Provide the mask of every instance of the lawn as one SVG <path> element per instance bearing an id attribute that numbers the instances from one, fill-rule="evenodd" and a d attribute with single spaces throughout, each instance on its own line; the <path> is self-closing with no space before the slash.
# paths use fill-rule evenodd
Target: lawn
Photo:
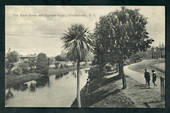
<path id="1" fill-rule="evenodd" d="M 153 67 L 155 67 L 157 69 L 165 72 L 165 63 L 161 63 L 153 65 Z"/>
<path id="2" fill-rule="evenodd" d="M 150 72 L 153 68 L 154 69 L 156 68 L 153 66 L 155 66 L 164 70 L 165 70 L 165 65 L 164 67 L 165 63 L 165 59 L 153 59 L 149 60 L 144 60 L 138 63 L 132 64 L 129 66 L 129 69 L 139 72 L 143 73 L 145 68 L 149 70 Z"/>

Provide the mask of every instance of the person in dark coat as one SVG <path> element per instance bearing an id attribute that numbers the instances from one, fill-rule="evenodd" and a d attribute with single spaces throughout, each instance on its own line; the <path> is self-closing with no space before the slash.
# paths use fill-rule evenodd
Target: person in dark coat
<path id="1" fill-rule="evenodd" d="M 150 86 L 150 73 L 146 71 L 148 70 L 146 68 L 144 74 L 144 75 L 146 82 L 147 85 Z"/>
<path id="2" fill-rule="evenodd" d="M 157 78 L 155 70 L 152 70 L 152 81 L 155 87 L 156 86 L 157 86 L 155 82 L 156 82 L 156 78 Z"/>

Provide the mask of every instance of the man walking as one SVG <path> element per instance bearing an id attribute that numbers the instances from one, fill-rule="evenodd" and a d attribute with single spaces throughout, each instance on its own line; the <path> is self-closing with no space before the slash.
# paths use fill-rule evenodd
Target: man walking
<path id="1" fill-rule="evenodd" d="M 156 82 L 156 75 L 155 70 L 152 70 L 152 81 L 155 87 L 156 86 L 157 86 L 155 82 Z"/>
<path id="2" fill-rule="evenodd" d="M 150 86 L 150 73 L 146 71 L 148 70 L 146 68 L 144 74 L 144 75 L 146 82 L 147 85 Z"/>

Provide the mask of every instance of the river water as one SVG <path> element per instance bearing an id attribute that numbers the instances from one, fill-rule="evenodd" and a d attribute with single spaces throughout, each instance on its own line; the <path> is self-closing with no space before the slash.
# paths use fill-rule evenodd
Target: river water
<path id="1" fill-rule="evenodd" d="M 72 71 L 74 72 L 70 72 L 62 77 L 56 79 L 54 74 L 49 77 L 49 84 L 46 84 L 44 87 L 38 88 L 37 87 L 35 91 L 31 91 L 29 88 L 24 91 L 20 91 L 12 89 L 11 90 L 14 96 L 13 97 L 6 100 L 6 107 L 70 107 L 76 97 L 77 80 L 76 75 L 76 71 Z M 81 75 L 80 80 L 80 88 L 82 89 L 86 83 L 88 75 L 87 71 L 86 70 L 88 69 L 82 69 L 80 72 Z"/>

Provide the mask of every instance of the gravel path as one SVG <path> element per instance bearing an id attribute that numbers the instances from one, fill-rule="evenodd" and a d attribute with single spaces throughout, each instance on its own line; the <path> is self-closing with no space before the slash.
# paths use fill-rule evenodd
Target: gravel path
<path id="1" fill-rule="evenodd" d="M 150 87 L 147 86 L 144 77 L 144 71 L 142 72 L 143 69 L 139 70 L 139 68 L 137 71 L 133 69 L 135 69 L 139 67 L 137 66 L 142 67 L 144 68 L 148 66 L 147 65 L 148 63 L 149 70 L 151 70 L 151 67 L 150 67 L 152 64 L 161 66 L 159 64 L 163 65 L 163 63 L 155 64 L 154 60 L 149 60 L 151 61 L 144 60 L 144 61 L 137 63 L 126 66 L 124 68 L 125 75 L 129 75 L 127 77 L 127 89 L 123 90 L 124 93 L 131 98 L 134 102 L 136 106 L 136 107 L 140 107 L 145 108 L 145 107 L 158 108 L 164 108 L 165 106 L 165 100 L 161 99 L 160 94 L 160 80 L 158 76 L 156 82 L 157 86 L 155 87 L 152 83 L 152 76 L 150 81 L 151 85 Z M 165 73 L 160 73 L 162 72 L 157 71 L 157 74 L 163 74 L 161 75 L 165 76 Z M 134 79 L 131 79 L 132 78 Z"/>
<path id="2" fill-rule="evenodd" d="M 154 62 L 154 60 L 148 60 L 150 61 L 146 60 L 142 60 L 144 61 L 137 63 L 126 66 L 124 68 L 125 75 L 127 75 L 132 78 L 136 80 L 137 81 L 142 84 L 146 84 L 146 82 L 144 76 L 144 69 L 140 69 L 142 70 L 138 71 L 132 70 L 136 68 L 133 68 L 136 67 L 137 69 L 138 66 L 141 67 L 143 66 L 141 65 L 146 65 L 142 67 L 146 67 L 147 67 L 147 63 L 149 65 L 148 63 L 156 65 L 152 62 Z M 157 77 L 157 81 L 156 82 L 157 86 L 155 87 L 152 82 L 152 76 L 151 76 L 150 85 L 151 83 L 151 88 L 156 89 L 154 90 L 160 91 L 160 79 L 161 78 Z M 156 73 L 157 73 L 158 75 L 163 74 L 165 73 L 161 73 L 157 71 Z M 148 71 L 150 72 L 151 75 L 151 69 L 150 66 Z M 143 73 L 142 71 L 143 70 Z"/>

